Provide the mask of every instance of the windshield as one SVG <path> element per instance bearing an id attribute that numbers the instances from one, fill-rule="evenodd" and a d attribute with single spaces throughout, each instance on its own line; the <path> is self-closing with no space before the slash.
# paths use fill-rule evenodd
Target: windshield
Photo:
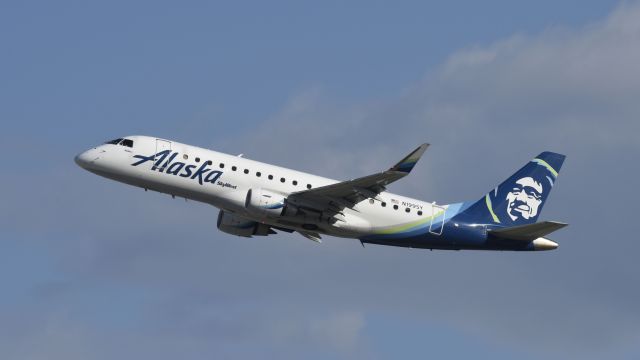
<path id="1" fill-rule="evenodd" d="M 110 141 L 105 142 L 105 144 L 110 144 L 123 146 L 132 148 L 134 143 L 133 140 L 129 139 L 118 138 Z"/>
<path id="2" fill-rule="evenodd" d="M 112 144 L 116 145 L 117 144 L 124 139 L 120 138 L 117 138 L 119 139 L 115 139 L 110 141 L 105 142 L 105 144 Z"/>
<path id="3" fill-rule="evenodd" d="M 133 147 L 133 140 L 127 139 L 123 139 L 120 145 L 128 147 Z"/>

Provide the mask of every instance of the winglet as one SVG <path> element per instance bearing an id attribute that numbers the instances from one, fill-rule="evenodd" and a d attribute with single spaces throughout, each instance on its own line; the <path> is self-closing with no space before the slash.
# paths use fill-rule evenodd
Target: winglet
<path id="1" fill-rule="evenodd" d="M 430 144 L 424 143 L 412 152 L 391 168 L 388 170 L 407 173 L 411 172 L 411 171 Z"/>

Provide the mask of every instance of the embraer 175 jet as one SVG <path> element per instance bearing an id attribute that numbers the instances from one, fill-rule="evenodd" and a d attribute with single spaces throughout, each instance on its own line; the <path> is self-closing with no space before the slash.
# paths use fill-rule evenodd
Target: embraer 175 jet
<path id="1" fill-rule="evenodd" d="M 423 144 L 386 171 L 348 181 L 338 181 L 214 151 L 154 137 L 130 136 L 107 142 L 76 156 L 75 161 L 82 168 L 104 177 L 135 186 L 210 204 L 220 209 L 217 221 L 217 229 L 230 234 L 246 237 L 272 235 L 277 231 L 296 232 L 309 239 L 320 242 L 321 234 L 360 240 L 363 246 L 367 243 L 415 248 L 453 250 L 512 250 L 527 251 L 556 249 L 558 245 L 544 236 L 567 225 L 559 222 L 536 222 L 566 156 L 550 152 L 543 152 L 494 189 L 476 201 L 439 205 L 386 192 L 388 185 L 408 175 L 429 145 Z"/>

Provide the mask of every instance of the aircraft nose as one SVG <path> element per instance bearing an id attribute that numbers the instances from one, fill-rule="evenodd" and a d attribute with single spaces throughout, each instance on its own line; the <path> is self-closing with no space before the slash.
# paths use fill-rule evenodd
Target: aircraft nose
<path id="1" fill-rule="evenodd" d="M 81 153 L 75 156 L 74 160 L 78 166 L 79 166 L 85 169 L 89 168 L 97 158 L 98 157 L 96 151 L 96 149 L 92 149 Z"/>

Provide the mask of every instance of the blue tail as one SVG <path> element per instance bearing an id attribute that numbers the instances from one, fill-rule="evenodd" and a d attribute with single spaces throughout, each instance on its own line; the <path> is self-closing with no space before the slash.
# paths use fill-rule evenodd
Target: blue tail
<path id="1" fill-rule="evenodd" d="M 557 178 L 560 169 L 565 159 L 565 155 L 549 152 L 543 152 L 505 181 L 489 193 L 456 216 L 467 221 L 482 224 L 492 224 L 508 226 L 531 224 L 536 222 L 546 200 Z"/>

